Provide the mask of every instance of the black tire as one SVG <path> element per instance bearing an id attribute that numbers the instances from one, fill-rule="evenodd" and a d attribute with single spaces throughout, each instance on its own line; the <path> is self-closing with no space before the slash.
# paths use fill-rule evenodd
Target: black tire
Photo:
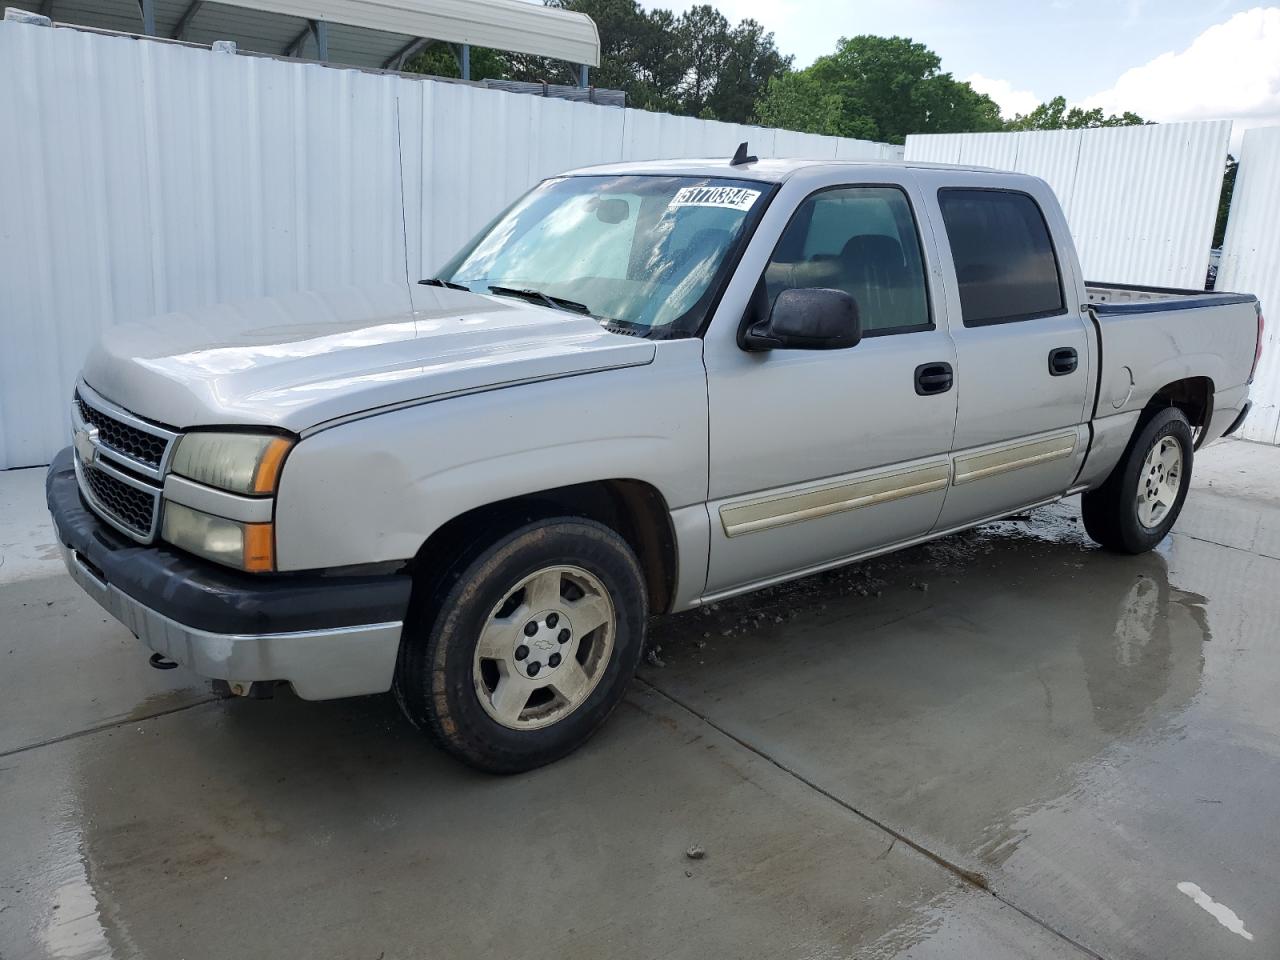
<path id="1" fill-rule="evenodd" d="M 1149 551 L 1165 537 L 1177 519 L 1186 497 L 1190 482 L 1193 462 L 1193 440 L 1191 426 L 1185 414 L 1177 407 L 1162 408 L 1142 421 L 1117 465 L 1102 486 L 1082 494 L 1082 518 L 1086 532 L 1098 544 L 1112 551 L 1133 554 Z M 1147 527 L 1138 518 L 1138 495 L 1144 463 L 1149 452 L 1166 437 L 1172 437 L 1181 447 L 1182 465 L 1178 492 L 1169 510 L 1155 526 Z"/>
<path id="2" fill-rule="evenodd" d="M 607 526 L 586 519 L 562 517 L 529 522 L 455 565 L 415 606 L 402 639 L 393 690 L 406 716 L 446 751 L 471 766 L 491 773 L 508 774 L 532 769 L 557 760 L 579 747 L 597 730 L 620 701 L 642 655 L 647 615 L 647 595 L 640 565 L 626 541 Z M 589 573 L 603 585 L 616 613 L 611 654 L 603 664 L 595 687 L 573 711 L 541 729 L 513 729 L 498 722 L 482 705 L 476 683 L 475 658 L 481 632 L 493 612 L 524 579 L 550 566 L 574 566 Z"/>

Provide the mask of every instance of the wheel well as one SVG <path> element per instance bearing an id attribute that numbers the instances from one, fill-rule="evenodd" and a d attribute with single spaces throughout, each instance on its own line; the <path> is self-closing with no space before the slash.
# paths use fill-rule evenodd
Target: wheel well
<path id="1" fill-rule="evenodd" d="M 1167 384 L 1155 393 L 1147 405 L 1146 411 L 1151 413 L 1171 405 L 1181 409 L 1193 427 L 1207 427 L 1212 414 L 1214 387 L 1212 380 L 1207 377 L 1192 377 Z"/>
<path id="2" fill-rule="evenodd" d="M 446 522 L 427 539 L 413 561 L 414 578 L 421 584 L 433 584 L 451 567 L 470 560 L 479 550 L 510 531 L 529 522 L 555 516 L 571 516 L 594 520 L 613 529 L 627 541 L 639 560 L 647 587 L 650 611 L 663 613 L 670 608 L 675 588 L 676 552 L 674 533 L 665 499 L 653 485 L 633 479 L 613 479 L 571 485 L 527 494 L 475 508 Z"/>

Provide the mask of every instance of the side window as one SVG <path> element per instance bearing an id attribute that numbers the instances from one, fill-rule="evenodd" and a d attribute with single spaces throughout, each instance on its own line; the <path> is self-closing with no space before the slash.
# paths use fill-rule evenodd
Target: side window
<path id="1" fill-rule="evenodd" d="M 906 194 L 897 187 L 866 186 L 823 190 L 808 197 L 798 208 L 777 244 L 764 276 L 770 310 L 782 289 L 825 287 L 846 290 L 857 301 L 865 335 L 932 329 L 918 230 Z"/>
<path id="2" fill-rule="evenodd" d="M 965 189 L 940 189 L 938 199 L 956 271 L 964 326 L 975 326 L 1032 319 L 1065 312 L 1061 282 L 1050 234 L 1039 206 L 1030 195 L 1015 192 Z"/>

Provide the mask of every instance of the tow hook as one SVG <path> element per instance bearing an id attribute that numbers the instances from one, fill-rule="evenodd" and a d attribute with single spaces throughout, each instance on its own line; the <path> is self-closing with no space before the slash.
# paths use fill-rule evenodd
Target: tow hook
<path id="1" fill-rule="evenodd" d="M 213 679 L 212 684 L 212 690 L 215 695 L 222 698 L 239 697 L 246 697 L 252 699 L 272 699 L 274 695 L 275 681 L 230 681 L 222 679 Z"/>
<path id="2" fill-rule="evenodd" d="M 168 659 L 159 653 L 153 653 L 149 659 L 149 664 L 154 668 L 160 670 L 172 670 L 180 665 L 176 662 Z"/>

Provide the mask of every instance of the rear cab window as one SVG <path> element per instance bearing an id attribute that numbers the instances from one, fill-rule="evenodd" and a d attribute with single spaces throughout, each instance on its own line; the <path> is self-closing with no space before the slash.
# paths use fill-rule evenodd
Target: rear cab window
<path id="1" fill-rule="evenodd" d="M 969 327 L 1029 320 L 1066 313 L 1059 266 L 1048 225 L 1037 202 L 1029 194 L 1017 191 L 970 188 L 943 188 L 938 191 L 938 200 L 956 273 L 964 327 Z"/>

